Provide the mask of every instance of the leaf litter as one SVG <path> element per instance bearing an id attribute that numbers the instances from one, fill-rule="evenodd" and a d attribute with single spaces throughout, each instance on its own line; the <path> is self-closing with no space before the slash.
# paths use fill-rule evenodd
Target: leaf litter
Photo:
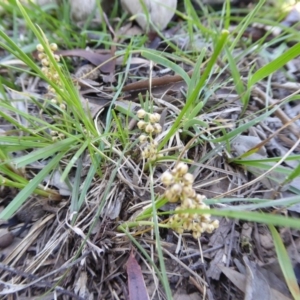
<path id="1" fill-rule="evenodd" d="M 39 196 L 27 201 L 16 214 L 17 224 L 0 224 L 13 234 L 26 223 L 27 228 L 1 251 L 1 295 L 13 294 L 19 298 L 40 296 L 56 285 L 50 300 L 58 296 L 64 299 L 113 299 L 117 297 L 125 299 L 134 299 L 133 285 L 143 288 L 141 292 L 155 299 L 164 299 L 165 295 L 158 282 L 158 276 L 145 260 L 132 258 L 132 244 L 125 235 L 117 231 L 118 223 L 130 220 L 149 207 L 151 198 L 149 186 L 150 179 L 144 171 L 144 165 L 135 157 L 140 150 L 133 150 L 123 159 L 110 190 L 106 191 L 114 165 L 109 160 L 101 167 L 104 171 L 102 177 L 95 176 L 79 210 L 68 208 L 78 165 L 74 164 L 68 182 L 60 179 L 61 173 L 56 169 L 42 186 L 49 188 L 62 196 L 60 201 L 50 201 Z M 260 81 L 252 88 L 249 104 L 244 112 L 231 70 L 220 61 L 215 64 L 216 73 L 211 74 L 201 95 L 204 103 L 203 111 L 192 120 L 207 127 L 193 127 L 195 138 L 177 132 L 168 142 L 164 151 L 171 156 L 179 155 L 190 162 L 195 180 L 194 186 L 197 192 L 207 196 L 220 209 L 249 203 L 246 198 L 274 199 L 274 204 L 268 210 L 275 213 L 282 208 L 276 204 L 277 199 L 289 197 L 299 188 L 296 178 L 285 183 L 286 173 L 298 166 L 298 160 L 268 161 L 268 158 L 287 158 L 298 153 L 299 143 L 298 105 L 295 97 L 299 92 L 298 73 L 299 58 L 295 57 L 285 66 L 285 70 L 274 71 L 270 80 Z M 166 264 L 168 277 L 175 299 L 197 299 L 203 294 L 209 299 L 220 299 L 227 295 L 236 299 L 292 299 L 279 267 L 270 232 L 265 225 L 236 220 L 220 219 L 220 227 L 212 234 L 204 233 L 198 241 L 192 238 L 190 233 L 179 234 L 169 229 L 161 229 L 162 246 Z M 123 64 L 124 56 L 117 57 L 114 51 L 75 49 L 67 49 L 56 52 L 69 59 L 78 70 L 72 75 L 80 87 L 81 100 L 86 110 L 94 119 L 99 132 L 105 132 L 106 115 L 111 101 L 117 95 L 114 107 L 133 114 L 140 108 L 139 99 L 151 95 L 155 111 L 165 113 L 161 124 L 164 130 L 155 140 L 162 141 L 184 104 L 188 86 L 181 75 L 158 63 L 154 64 L 144 56 L 142 50 L 133 56 L 126 72 Z M 12 102 L 14 109 L 5 109 L 4 113 L 26 129 L 32 125 L 24 116 L 28 112 L 47 121 L 48 116 L 40 111 L 42 100 L 46 93 L 44 81 L 21 74 L 14 88 L 5 86 L 6 94 L 1 96 Z M 233 50 L 232 57 L 239 57 L 238 65 L 242 81 L 246 86 L 249 67 L 254 71 L 267 64 L 278 55 L 275 45 L 268 43 L 282 32 L 265 27 L 259 37 L 250 32 L 253 43 L 268 34 L 263 51 L 257 53 L 254 46 L 246 55 L 238 48 Z M 140 226 L 131 232 L 157 264 L 153 231 L 145 226 Z M 285 243 L 297 273 L 299 232 L 287 229 Z M 216 142 L 212 139 L 222 137 L 222 130 L 229 133 L 255 119 L 259 119 L 228 144 L 223 141 Z M 172 165 L 167 161 L 162 161 L 155 173 L 154 191 L 160 196 L 165 190 L 159 183 L 160 175 Z M 173 35 L 178 47 L 191 50 L 192 46 L 205 44 L 209 49 L 211 43 L 200 37 L 196 44 L 179 38 L 182 32 Z M 202 64 L 199 70 L 184 61 L 173 58 L 184 70 L 190 79 L 195 72 L 203 73 L 207 63 Z M 1 207 L 7 206 L 16 193 L 15 188 L 0 188 Z M 121 94 L 117 94 L 114 80 L 104 78 L 108 74 L 127 76 Z M 0 125 L 1 137 L 16 135 L 15 128 L 6 119 L 2 119 Z M 299 21 L 294 7 L 280 25 L 290 27 Z M 103 142 L 111 147 L 116 161 L 122 152 L 120 145 L 114 146 L 104 137 Z M 28 164 L 25 177 L 30 181 L 36 174 L 36 166 Z M 86 157 L 84 166 L 87 170 L 79 181 L 83 183 L 91 164 L 91 158 Z M 233 204 L 223 201 L 228 195 L 237 200 Z M 172 204 L 165 204 L 160 211 L 173 210 Z M 260 160 L 262 165 L 252 166 L 245 162 Z M 276 107 L 273 112 L 261 120 L 260 115 Z M 166 50 L 163 39 L 157 46 L 157 50 Z M 28 153 L 25 147 L 17 152 L 19 157 Z M 8 53 L 2 53 L 1 58 L 7 67 L 9 61 L 5 59 Z M 9 145 L 3 139 L 0 146 L 8 149 Z M 291 207 L 287 208 L 297 216 L 299 212 Z M 33 162 L 43 167 L 43 159 Z M 69 163 L 67 157 L 62 163 L 63 168 Z M 31 100 L 38 94 L 41 102 Z M 138 271 L 137 275 L 130 277 L 132 271 Z M 131 138 L 133 143 L 137 136 L 136 132 Z M 168 29 L 162 33 L 168 38 Z M 10 74 L 6 68 L 1 74 Z M 16 92 L 17 85 L 23 92 Z M 258 288 L 263 282 L 265 289 Z M 213 54 L 208 51 L 207 59 Z M 104 208 L 99 214 L 102 204 Z"/>

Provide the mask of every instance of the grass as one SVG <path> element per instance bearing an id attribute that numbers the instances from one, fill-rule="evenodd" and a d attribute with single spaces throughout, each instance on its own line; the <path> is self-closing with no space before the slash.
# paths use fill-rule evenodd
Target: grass
<path id="1" fill-rule="evenodd" d="M 300 298 L 300 291 L 287 252 L 276 227 L 300 228 L 299 220 L 287 214 L 283 217 L 278 212 L 300 202 L 300 190 L 289 184 L 299 178 L 299 156 L 296 117 L 286 114 L 285 106 L 298 99 L 298 89 L 275 102 L 272 85 L 276 74 L 284 73 L 286 82 L 292 81 L 284 70 L 287 64 L 298 57 L 300 50 L 300 35 L 296 28 L 281 26 L 279 22 L 285 17 L 280 13 L 280 2 L 261 1 L 251 10 L 234 8 L 227 0 L 220 11 L 213 11 L 202 5 L 202 12 L 196 10 L 190 0 L 185 0 L 178 9 L 182 29 L 168 39 L 163 32 L 157 32 L 164 42 L 156 51 L 146 47 L 147 35 L 115 38 L 104 21 L 100 27 L 102 35 L 97 42 L 88 38 L 95 30 L 90 30 L 92 19 L 88 21 L 79 29 L 70 19 L 67 1 L 59 8 L 54 4 L 40 8 L 32 4 L 23 6 L 18 0 L 4 3 L 0 25 L 0 106 L 0 181 L 3 195 L 4 186 L 17 194 L 9 201 L 2 201 L 1 220 L 8 220 L 37 198 L 57 208 L 56 217 L 61 223 L 48 224 L 39 237 L 43 246 L 24 271 L 43 277 L 47 271 L 39 266 L 52 257 L 54 250 L 58 254 L 53 265 L 57 266 L 59 257 L 66 257 L 65 265 L 71 264 L 87 250 L 93 252 L 89 258 L 100 261 L 102 253 L 119 253 L 113 259 L 125 258 L 123 249 L 129 250 L 134 243 L 155 283 L 159 281 L 165 292 L 154 290 L 167 299 L 172 299 L 172 288 L 169 281 L 169 271 L 165 254 L 164 230 L 174 228 L 167 222 L 169 216 L 193 214 L 221 217 L 267 225 L 272 236 L 280 265 L 288 287 L 295 300 Z M 103 107 L 99 104 L 94 118 L 86 107 L 76 81 L 73 77 L 74 67 L 79 61 L 67 58 L 56 61 L 50 43 L 56 43 L 60 49 L 79 49 L 87 47 L 109 49 L 116 46 L 115 58 L 122 57 L 122 64 L 116 67 L 116 82 L 99 88 L 92 82 L 88 82 L 106 103 Z M 205 202 L 211 209 L 199 208 L 174 210 L 162 192 L 161 176 L 164 170 L 171 170 L 180 161 L 187 163 L 195 179 L 196 193 L 206 193 L 204 188 L 222 176 L 230 179 L 229 187 Z M 278 134 L 284 130 L 295 138 L 291 151 L 278 156 L 255 156 L 270 140 L 249 148 L 237 157 L 233 154 L 232 141 L 238 136 L 258 132 L 271 115 L 279 118 L 282 124 Z M 152 73 L 167 69 L 182 77 L 181 86 L 174 96 L 165 101 L 166 87 L 162 93 L 156 85 L 136 97 L 131 95 L 133 102 L 124 101 L 122 89 L 131 81 L 148 80 Z M 136 125 L 139 120 L 136 113 L 140 106 L 150 113 L 159 112 L 161 116 L 162 133 L 150 134 L 150 140 L 156 143 L 156 157 L 152 161 L 141 155 L 146 148 L 137 141 L 142 132 Z M 266 42 L 267 33 L 253 43 L 243 37 L 246 30 L 256 21 L 281 28 L 282 33 Z M 52 289 L 46 286 L 41 293 L 50 293 L 57 286 L 73 290 L 85 271 L 81 269 L 76 275 L 71 267 L 67 268 L 52 280 Z M 266 187 L 258 182 L 277 173 L 281 174 L 278 184 L 270 188 L 275 196 L 284 186 L 294 194 L 278 199 L 264 199 Z M 58 78 L 55 82 L 41 69 L 41 63 L 33 53 L 37 44 L 41 44 L 52 71 Z M 109 18 L 115 31 L 126 23 L 128 17 L 115 6 Z M 15 251 L 3 261 L 12 266 L 22 264 L 22 255 Z M 130 63 L 139 56 L 150 68 L 136 73 Z M 263 106 L 252 111 L 253 101 L 258 98 L 257 89 L 267 97 L 257 102 Z M 185 47 L 179 44 L 182 31 L 189 39 L 189 45 Z M 277 55 L 271 52 L 275 44 L 284 45 L 284 50 Z M 257 174 L 250 181 L 243 176 L 247 169 L 251 174 L 255 168 Z M 179 245 L 182 239 L 192 239 L 190 232 L 181 236 L 175 233 Z M 101 280 L 97 281 L 102 290 L 107 271 L 103 271 Z M 38 240 L 28 241 L 22 249 L 29 249 Z M 60 191 L 63 182 L 67 187 L 67 195 L 62 195 Z M 106 291 L 102 291 L 105 299 L 110 299 Z M 34 80 L 40 84 L 37 89 L 33 85 Z M 88 274 L 96 274 L 97 266 Z M 264 65 L 255 62 L 260 59 L 264 60 Z M 94 267 L 89 261 L 87 265 L 90 270 Z M 58 173 L 59 181 L 53 180 Z M 21 283 L 20 275 L 15 281 Z M 62 234 L 66 242 L 59 239 Z M 239 114 L 235 120 L 233 113 Z"/>

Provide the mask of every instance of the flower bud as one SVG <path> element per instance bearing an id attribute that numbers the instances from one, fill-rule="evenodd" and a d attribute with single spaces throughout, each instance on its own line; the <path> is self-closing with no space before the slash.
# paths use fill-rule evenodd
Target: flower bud
<path id="1" fill-rule="evenodd" d="M 44 49 L 42 45 L 40 44 L 39 43 L 36 47 L 37 51 L 42 52 L 44 51 Z"/>
<path id="2" fill-rule="evenodd" d="M 201 232 L 195 231 L 192 233 L 193 238 L 195 239 L 199 239 L 201 236 Z"/>
<path id="3" fill-rule="evenodd" d="M 162 132 L 162 126 L 158 123 L 154 123 L 156 124 L 153 124 L 154 129 L 154 133 L 158 134 Z"/>
<path id="4" fill-rule="evenodd" d="M 140 130 L 143 130 L 145 128 L 147 123 L 146 122 L 141 120 L 141 121 L 138 122 L 137 125 Z"/>
<path id="5" fill-rule="evenodd" d="M 194 181 L 194 176 L 192 174 L 188 173 L 187 173 L 183 175 L 183 181 L 185 185 L 192 185 Z"/>
<path id="6" fill-rule="evenodd" d="M 60 56 L 56 54 L 55 53 L 54 58 L 56 61 L 57 62 L 61 61 L 60 60 Z"/>
<path id="7" fill-rule="evenodd" d="M 173 184 L 174 180 L 174 178 L 172 174 L 168 171 L 167 171 L 163 173 L 161 177 L 161 181 L 164 185 L 168 187 L 169 186 L 172 184 Z"/>
<path id="8" fill-rule="evenodd" d="M 139 119 L 143 119 L 145 117 L 146 113 L 147 112 L 143 109 L 139 109 L 137 112 L 137 115 Z"/>
<path id="9" fill-rule="evenodd" d="M 51 51 L 54 51 L 52 52 L 57 51 L 58 47 L 56 43 L 51 43 L 50 46 Z"/>
<path id="10" fill-rule="evenodd" d="M 179 162 L 176 167 L 176 168 L 178 175 L 182 176 L 186 174 L 188 171 L 188 167 L 185 163 L 181 162 Z"/>
<path id="11" fill-rule="evenodd" d="M 139 136 L 139 140 L 141 144 L 142 143 L 146 142 L 148 137 L 146 135 L 142 134 Z"/>
<path id="12" fill-rule="evenodd" d="M 49 62 L 47 58 L 43 58 L 41 61 L 42 65 L 44 66 L 48 66 L 49 64 Z"/>
<path id="13" fill-rule="evenodd" d="M 66 109 L 66 105 L 63 103 L 62 103 L 59 105 L 62 110 L 65 110 Z"/>
<path id="14" fill-rule="evenodd" d="M 180 184 L 176 183 L 174 184 L 170 187 L 170 188 L 172 192 L 174 195 L 178 195 L 179 196 L 182 192 L 182 186 Z"/>
<path id="15" fill-rule="evenodd" d="M 145 128 L 145 132 L 148 133 L 152 133 L 154 131 L 154 127 L 150 124 L 147 124 Z"/>
<path id="16" fill-rule="evenodd" d="M 154 114 L 150 114 L 149 116 L 149 120 L 152 124 L 153 123 L 159 122 L 160 118 L 160 114 L 156 113 L 152 113 Z"/>
<path id="17" fill-rule="evenodd" d="M 219 227 L 219 220 L 215 220 L 211 223 L 212 227 L 213 225 L 215 229 Z"/>

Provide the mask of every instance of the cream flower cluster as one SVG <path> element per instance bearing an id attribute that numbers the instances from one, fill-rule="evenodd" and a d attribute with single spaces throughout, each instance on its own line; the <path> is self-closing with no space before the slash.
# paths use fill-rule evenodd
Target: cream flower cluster
<path id="1" fill-rule="evenodd" d="M 158 158 L 163 156 L 164 155 L 158 153 L 157 146 L 158 148 L 158 143 L 155 141 L 153 137 L 158 134 L 161 133 L 162 129 L 161 125 L 158 123 L 160 119 L 160 114 L 156 113 L 150 114 L 152 113 L 147 113 L 144 109 L 140 109 L 137 113 L 138 118 L 140 119 L 137 125 L 140 130 L 144 131 L 144 134 L 139 135 L 139 139 L 140 143 L 145 144 L 145 146 L 142 151 L 142 154 L 143 158 L 148 159 L 151 161 L 155 161 Z"/>
<path id="2" fill-rule="evenodd" d="M 61 87 L 61 89 L 63 88 L 61 80 L 57 71 L 47 55 L 44 51 L 43 45 L 39 44 L 36 46 L 38 52 L 38 57 L 41 62 L 42 66 L 42 71 L 49 80 L 50 80 L 57 85 Z M 59 63 L 60 59 L 59 55 L 58 55 L 54 53 L 58 48 L 57 44 L 53 43 L 52 42 L 49 46 L 50 49 L 54 59 Z M 59 103 L 59 107 L 63 110 L 65 110 L 66 106 L 60 98 L 59 95 L 56 95 L 56 98 L 51 99 L 51 103 L 55 104 Z M 50 86 L 48 86 L 48 92 L 52 94 L 55 94 L 55 89 L 54 89 Z"/>
<path id="3" fill-rule="evenodd" d="M 60 85 L 60 80 L 59 75 L 50 60 L 46 53 L 44 51 L 44 47 L 40 44 L 38 44 L 36 48 L 39 53 L 38 52 L 38 57 L 41 62 L 42 66 L 42 71 L 50 80 L 59 85 Z M 53 43 L 52 42 L 49 46 L 49 47 L 55 60 L 59 63 L 60 59 L 59 55 L 58 55 L 54 53 L 58 48 L 57 44 Z"/>
<path id="4" fill-rule="evenodd" d="M 60 87 L 62 91 L 63 87 L 62 83 L 58 73 L 54 65 L 49 58 L 48 54 L 45 51 L 43 45 L 39 44 L 36 47 L 38 53 L 38 57 L 41 62 L 42 66 L 41 70 L 48 79 L 55 84 Z M 59 105 L 60 110 L 66 110 L 66 105 L 63 100 L 56 92 L 54 88 L 48 85 L 48 95 L 52 98 L 50 102 L 55 105 Z M 52 43 L 48 46 L 51 51 L 51 54 L 57 63 L 60 61 L 60 56 L 54 53 L 58 48 L 57 44 Z M 50 131 L 51 136 L 53 141 L 65 138 L 65 135 L 61 133 L 57 133 L 56 131 Z M 47 45 L 49 40 L 46 40 Z"/>
<path id="5" fill-rule="evenodd" d="M 196 193 L 192 186 L 194 181 L 194 178 L 192 174 L 188 173 L 188 166 L 180 161 L 171 172 L 167 171 L 161 175 L 161 180 L 166 188 L 165 193 L 165 197 L 171 202 L 180 202 L 180 204 L 175 210 L 196 209 L 209 209 L 210 207 L 202 202 L 206 197 Z M 181 234 L 185 231 L 192 231 L 193 238 L 197 239 L 205 232 L 212 233 L 214 229 L 218 228 L 219 224 L 219 220 L 211 220 L 211 214 L 185 213 L 179 213 L 174 215 L 169 219 L 169 223 L 174 230 L 180 234 Z"/>

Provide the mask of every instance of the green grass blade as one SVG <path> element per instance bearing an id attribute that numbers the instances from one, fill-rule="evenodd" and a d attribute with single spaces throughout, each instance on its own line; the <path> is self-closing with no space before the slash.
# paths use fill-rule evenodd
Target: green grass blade
<path id="1" fill-rule="evenodd" d="M 256 83 L 280 69 L 290 61 L 296 57 L 300 55 L 300 43 L 298 43 L 274 60 L 257 71 L 251 76 L 249 81 L 248 83 L 248 87 L 251 87 Z"/>
<path id="2" fill-rule="evenodd" d="M 15 212 L 26 200 L 34 191 L 38 186 L 51 171 L 52 170 L 60 163 L 60 161 L 65 154 L 66 153 L 60 153 L 55 156 L 34 178 L 23 188 L 13 200 L 0 214 L 0 219 L 8 220 Z"/>
<path id="3" fill-rule="evenodd" d="M 158 150 L 161 150 L 175 132 L 177 132 L 179 127 L 180 123 L 190 107 L 193 105 L 198 97 L 200 91 L 203 87 L 216 62 L 217 59 L 222 50 L 225 45 L 229 32 L 225 30 L 223 30 L 220 38 L 216 45 L 215 49 L 207 65 L 194 90 L 184 106 L 173 124 L 171 128 L 162 141 L 158 146 Z"/>
<path id="4" fill-rule="evenodd" d="M 269 225 L 276 251 L 278 260 L 285 279 L 290 291 L 295 299 L 300 299 L 300 291 L 296 277 L 293 268 L 291 261 L 283 243 L 283 242 L 278 232 L 273 225 Z"/>
<path id="5" fill-rule="evenodd" d="M 154 62 L 162 65 L 172 70 L 177 74 L 181 76 L 188 86 L 190 82 L 190 78 L 188 74 L 178 65 L 174 63 L 162 56 L 160 52 L 147 50 L 143 50 L 141 53 L 141 55 L 148 59 L 153 61 Z"/>

